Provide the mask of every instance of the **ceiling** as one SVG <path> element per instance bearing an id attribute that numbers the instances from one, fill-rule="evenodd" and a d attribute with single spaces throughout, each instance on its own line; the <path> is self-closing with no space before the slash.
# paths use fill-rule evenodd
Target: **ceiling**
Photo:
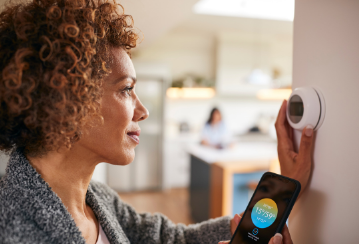
<path id="1" fill-rule="evenodd" d="M 175 28 L 182 29 L 201 31 L 209 33 L 232 32 L 254 32 L 252 31 L 260 32 L 264 34 L 273 34 L 292 35 L 293 26 L 293 22 L 288 21 L 284 21 L 261 19 L 246 18 L 236 17 L 228 17 L 222 16 L 208 15 L 196 14 L 192 13 L 190 16 L 179 25 Z"/>
<path id="2" fill-rule="evenodd" d="M 283 21 L 256 19 L 233 17 L 229 17 L 194 14 L 192 8 L 199 0 L 115 0 L 123 5 L 126 14 L 132 15 L 134 19 L 135 25 L 139 30 L 144 38 L 138 48 L 141 49 L 147 47 L 156 40 L 171 30 L 191 30 L 199 32 L 204 32 L 214 34 L 225 31 L 240 32 L 251 32 L 255 31 L 264 34 L 279 34 L 292 36 L 293 23 L 288 21 Z M 8 0 L 0 0 L 0 6 L 7 1 Z"/>
<path id="3" fill-rule="evenodd" d="M 155 40 L 173 28 L 186 20 L 192 13 L 192 9 L 194 5 L 199 0 L 119 0 L 118 2 L 123 5 L 126 14 L 132 15 L 134 19 L 135 25 L 144 35 L 144 39 L 139 47 L 142 48 L 147 46 Z"/>
<path id="4" fill-rule="evenodd" d="M 202 32 L 216 36 L 220 33 L 224 32 L 241 33 L 258 33 L 262 35 L 280 36 L 284 38 L 292 38 L 293 34 L 293 22 L 285 21 L 232 17 L 228 17 L 211 15 L 195 14 L 193 11 L 193 7 L 198 0 L 136 0 L 119 0 L 125 9 L 125 13 L 133 16 L 135 22 L 135 26 L 143 33 L 144 39 L 142 43 L 138 46 L 139 50 L 148 46 L 170 31 L 194 31 L 198 33 Z"/>

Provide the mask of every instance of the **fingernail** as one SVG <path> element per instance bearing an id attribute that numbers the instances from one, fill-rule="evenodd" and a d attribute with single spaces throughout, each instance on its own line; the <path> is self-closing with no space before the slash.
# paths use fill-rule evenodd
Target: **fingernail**
<path id="1" fill-rule="evenodd" d="M 236 213 L 234 220 L 237 225 L 238 225 L 241 219 L 241 217 L 237 214 Z"/>
<path id="2" fill-rule="evenodd" d="M 313 133 L 313 128 L 310 124 L 309 126 L 307 126 L 305 130 L 305 134 L 307 137 L 311 137 Z"/>
<path id="3" fill-rule="evenodd" d="M 282 240 L 283 238 L 281 234 L 280 233 L 276 233 L 274 237 L 273 242 L 275 244 L 282 244 Z"/>

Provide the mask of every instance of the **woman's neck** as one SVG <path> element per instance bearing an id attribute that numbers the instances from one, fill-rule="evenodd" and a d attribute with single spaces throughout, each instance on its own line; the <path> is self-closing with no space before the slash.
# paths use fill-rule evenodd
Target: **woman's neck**
<path id="1" fill-rule="evenodd" d="M 49 185 L 55 193 L 59 196 L 63 203 L 74 218 L 78 215 L 83 217 L 87 215 L 86 206 L 86 193 L 94 170 L 97 163 L 89 157 L 90 155 L 83 153 L 77 148 L 73 148 L 70 150 L 52 151 L 41 157 L 28 158 L 31 164 Z"/>
<path id="2" fill-rule="evenodd" d="M 75 146 L 68 150 L 55 151 L 47 153 L 45 156 L 41 157 L 28 158 L 31 164 L 59 197 L 71 215 L 86 241 L 86 243 L 96 243 L 99 229 L 98 228 L 98 221 L 93 211 L 86 203 L 86 193 L 94 170 L 97 163 L 102 162 L 93 153 L 79 146 L 75 147 Z"/>

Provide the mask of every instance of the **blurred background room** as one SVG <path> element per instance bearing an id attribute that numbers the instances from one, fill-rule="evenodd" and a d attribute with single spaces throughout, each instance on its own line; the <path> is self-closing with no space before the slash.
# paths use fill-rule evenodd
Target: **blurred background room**
<path id="1" fill-rule="evenodd" d="M 183 0 L 179 1 L 157 0 L 120 0 L 126 13 L 133 16 L 135 25 L 142 34 L 141 44 L 131 53 L 138 79 L 135 91 L 149 111 L 150 117 L 141 123 L 141 143 L 136 149 L 136 157 L 133 163 L 124 167 L 101 164 L 97 166 L 93 178 L 106 184 L 118 191 L 121 198 L 133 206 L 138 212 L 160 212 L 167 215 L 173 222 L 189 224 L 224 215 L 232 215 L 244 211 L 252 192 L 263 172 L 270 171 L 279 172 L 276 147 L 276 136 L 274 123 L 282 101 L 290 95 L 292 80 L 292 60 L 294 0 Z M 7 158 L 3 154 L 0 159 L 0 175 L 4 175 Z M 212 121 L 210 115 L 213 108 L 217 108 L 219 113 L 214 115 Z"/>

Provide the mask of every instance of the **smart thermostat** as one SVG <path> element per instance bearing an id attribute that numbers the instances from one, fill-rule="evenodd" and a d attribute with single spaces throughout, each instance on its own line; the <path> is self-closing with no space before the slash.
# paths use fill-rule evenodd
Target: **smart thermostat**
<path id="1" fill-rule="evenodd" d="M 310 125 L 316 130 L 321 126 L 324 120 L 325 114 L 325 101 L 323 96 L 319 89 L 311 87 L 301 87 L 295 89 L 290 96 L 288 100 L 287 113 L 287 118 L 291 127 L 297 130 L 302 130 L 309 125 Z"/>

